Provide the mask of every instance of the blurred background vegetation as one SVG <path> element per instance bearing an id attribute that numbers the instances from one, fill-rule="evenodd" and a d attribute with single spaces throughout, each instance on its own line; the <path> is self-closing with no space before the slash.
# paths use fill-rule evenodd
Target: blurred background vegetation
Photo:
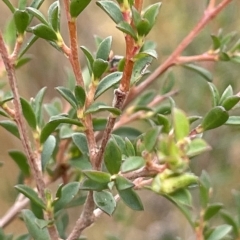
<path id="1" fill-rule="evenodd" d="M 186 240 L 195 239 L 190 227 L 182 214 L 169 202 L 153 193 L 144 190 L 139 193 L 143 198 L 145 212 L 134 212 L 128 209 L 120 203 L 116 212 L 113 217 L 102 216 L 94 225 L 84 232 L 91 240 L 114 239 L 128 240 L 132 239 L 145 240 L 172 240 L 179 236 Z M 240 190 L 240 163 L 240 127 L 225 127 L 205 133 L 205 138 L 214 150 L 192 159 L 191 166 L 194 172 L 199 175 L 204 168 L 210 175 L 214 186 L 213 201 L 223 202 L 230 211 L 234 212 L 231 190 L 235 189 Z M 28 99 L 32 97 L 45 85 L 48 89 L 45 99 L 46 103 L 58 95 L 54 89 L 58 85 L 66 85 L 67 77 L 67 70 L 70 66 L 66 58 L 61 53 L 56 51 L 45 40 L 38 40 L 28 52 L 34 56 L 30 62 L 17 71 L 21 95 Z M 203 14 L 207 1 L 187 0 L 183 1 L 175 0 L 163 0 L 157 23 L 148 38 L 157 43 L 158 60 L 151 65 L 150 71 L 159 66 L 196 24 Z M 190 115 L 204 114 L 210 108 L 211 102 L 209 89 L 206 81 L 194 73 L 177 66 L 171 69 L 176 83 L 174 89 L 180 89 L 179 93 L 175 98 L 176 104 Z M 94 0 L 79 18 L 79 45 L 87 46 L 90 50 L 95 51 L 94 34 L 102 37 L 113 36 L 113 50 L 116 55 L 124 55 L 124 38 L 121 32 L 116 29 L 114 24 L 103 11 L 96 6 Z M 0 159 L 4 164 L 0 169 L 0 216 L 2 216 L 13 203 L 17 193 L 13 187 L 17 182 L 18 170 L 7 153 L 7 149 L 22 149 L 19 141 L 0 128 Z M 239 15 L 240 1 L 235 0 L 216 18 L 209 24 L 184 52 L 186 56 L 200 54 L 210 49 L 211 45 L 210 34 L 216 34 L 221 27 L 224 34 L 236 31 L 240 39 L 240 20 Z M 240 92 L 240 70 L 239 65 L 229 62 L 222 62 L 216 63 L 204 62 L 200 64 L 213 72 L 214 79 L 213 81 L 221 93 L 229 84 L 233 85 L 234 93 Z M 10 19 L 11 14 L 1 0 L 0 5 L 0 28 L 3 32 Z M 17 234 L 25 232 L 24 227 L 20 220 L 16 220 L 6 228 L 6 232 Z M 62 34 L 67 43 L 66 19 L 63 12 L 62 17 Z M 152 87 L 160 91 L 162 80 L 167 77 L 167 73 L 158 79 Z M 70 212 L 70 220 L 73 224 L 78 217 L 80 210 L 74 210 Z M 40 9 L 47 13 L 48 6 L 54 1 L 46 0 Z M 198 191 L 194 190 L 193 195 L 198 203 Z M 82 66 L 86 65 L 82 54 L 80 55 Z M 2 76 L 0 81 L 7 81 L 6 76 Z M 148 0 L 145 5 L 156 2 Z M 236 109 L 235 114 L 239 115 L 240 111 Z M 196 213 L 198 208 L 196 203 Z"/>

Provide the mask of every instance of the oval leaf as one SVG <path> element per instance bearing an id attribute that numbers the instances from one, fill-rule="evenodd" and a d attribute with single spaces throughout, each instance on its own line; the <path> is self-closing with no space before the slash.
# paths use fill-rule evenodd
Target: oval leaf
<path id="1" fill-rule="evenodd" d="M 48 10 L 48 18 L 49 22 L 54 30 L 57 32 L 59 31 L 60 27 L 60 15 L 61 11 L 60 10 L 60 6 L 59 1 L 54 1 L 56 2 L 53 2 L 50 6 Z"/>
<path id="2" fill-rule="evenodd" d="M 232 227 L 228 225 L 224 224 L 224 225 L 219 226 L 215 228 L 207 239 L 208 240 L 219 240 L 225 237 L 232 229 Z"/>
<path id="3" fill-rule="evenodd" d="M 70 14 L 72 18 L 74 18 L 78 17 L 78 16 L 87 6 L 91 1 L 92 0 L 71 0 L 70 5 Z"/>
<path id="4" fill-rule="evenodd" d="M 116 207 L 116 202 L 113 196 L 110 192 L 106 191 L 103 191 L 99 192 L 94 192 L 93 196 L 96 206 L 104 212 L 109 215 L 112 215 Z"/>
<path id="5" fill-rule="evenodd" d="M 127 206 L 136 211 L 140 211 L 144 210 L 143 204 L 142 203 L 139 197 L 135 191 L 133 189 L 129 188 L 118 192 L 121 198 Z"/>
<path id="6" fill-rule="evenodd" d="M 23 34 L 25 31 L 29 23 L 29 14 L 24 10 L 16 10 L 14 13 L 13 18 L 14 16 L 14 20 L 16 27 L 17 31 L 21 34 Z"/>
<path id="7" fill-rule="evenodd" d="M 121 167 L 121 170 L 123 173 L 136 170 L 144 166 L 145 166 L 145 162 L 144 158 L 137 156 L 134 156 L 127 158 L 123 163 Z"/>
<path id="8" fill-rule="evenodd" d="M 44 24 L 39 24 L 35 26 L 31 28 L 30 27 L 30 31 L 34 33 L 37 37 L 42 38 L 46 40 L 56 42 L 58 41 L 58 37 L 56 33 L 53 29 L 48 26 Z"/>
<path id="9" fill-rule="evenodd" d="M 45 142 L 43 146 L 43 149 L 41 155 L 42 169 L 44 170 L 50 159 L 56 146 L 56 138 L 54 136 L 50 135 Z"/>
<path id="10" fill-rule="evenodd" d="M 94 181 L 102 184 L 109 183 L 111 180 L 111 175 L 109 173 L 97 171 L 83 171 L 84 175 L 90 179 Z"/>
<path id="11" fill-rule="evenodd" d="M 54 211 L 56 212 L 63 209 L 66 205 L 72 201 L 72 200 L 77 194 L 79 190 L 80 183 L 78 182 L 71 182 L 61 187 L 60 185 L 60 190 L 59 197 L 54 203 Z"/>
<path id="12" fill-rule="evenodd" d="M 29 177 L 30 175 L 30 167 L 29 167 L 27 158 L 25 154 L 19 151 L 13 150 L 9 151 L 9 153 L 11 157 L 15 162 L 18 166 L 20 170 L 21 170 L 25 177 Z"/>
<path id="13" fill-rule="evenodd" d="M 16 185 L 15 188 L 21 193 L 32 201 L 42 209 L 45 209 L 45 205 L 42 199 L 38 197 L 38 194 L 31 188 L 25 185 L 23 185 L 19 184 L 21 185 Z"/>
<path id="14" fill-rule="evenodd" d="M 94 102 L 93 104 L 89 106 L 89 107 L 85 112 L 85 114 L 89 114 L 96 113 L 102 111 L 108 111 L 117 116 L 119 116 L 121 114 L 121 110 L 120 110 L 117 108 L 111 106 L 107 106 L 106 104 L 99 102 Z"/>
<path id="15" fill-rule="evenodd" d="M 216 128 L 222 125 L 228 120 L 229 116 L 225 109 L 223 107 L 219 106 L 217 106 L 210 110 L 203 119 L 201 125 L 204 131 Z"/>
<path id="16" fill-rule="evenodd" d="M 29 232 L 33 239 L 38 240 L 51 240 L 48 231 L 46 227 L 43 228 L 38 226 L 40 225 L 36 224 L 37 220 L 39 220 L 41 219 L 37 219 L 31 211 L 27 209 L 25 209 L 21 211 L 23 218 L 24 221 Z M 46 224 L 47 226 L 47 221 Z"/>
<path id="17" fill-rule="evenodd" d="M 80 133 L 74 133 L 72 136 L 73 141 L 74 143 L 78 148 L 81 152 L 83 154 L 88 154 L 89 152 L 88 146 L 87 139 L 85 135 L 86 134 Z"/>
<path id="18" fill-rule="evenodd" d="M 61 95 L 61 96 L 71 104 L 73 108 L 77 108 L 77 101 L 73 93 L 67 88 L 60 86 L 58 87 L 56 87 L 56 89 Z"/>
<path id="19" fill-rule="evenodd" d="M 75 86 L 74 93 L 75 91 L 75 98 L 79 107 L 82 108 L 84 106 L 86 98 L 85 90 L 80 86 L 76 85 L 78 86 Z"/>
<path id="20" fill-rule="evenodd" d="M 111 36 L 106 38 L 99 44 L 98 49 L 96 55 L 96 59 L 102 59 L 106 61 L 108 60 L 111 49 L 112 39 L 112 37 Z"/>
<path id="21" fill-rule="evenodd" d="M 108 62 L 101 59 L 97 59 L 93 62 L 93 66 L 92 70 L 94 75 L 94 79 L 99 79 L 106 70 L 108 67 Z"/>
<path id="22" fill-rule="evenodd" d="M 117 175 L 115 179 L 115 184 L 118 191 L 124 190 L 129 188 L 133 188 L 135 185 L 129 180 L 121 176 Z"/>
<path id="23" fill-rule="evenodd" d="M 31 106 L 28 101 L 22 98 L 20 100 L 21 102 L 22 110 L 24 117 L 29 125 L 32 129 L 36 129 L 37 123 L 36 117 L 34 112 Z"/>
<path id="24" fill-rule="evenodd" d="M 13 134 L 15 136 L 20 139 L 20 137 L 17 125 L 16 124 L 16 123 L 10 120 L 3 120 L 1 121 L 0 122 L 0 126 L 1 126 L 9 132 Z"/>
<path id="25" fill-rule="evenodd" d="M 207 70 L 206 69 L 196 65 L 192 64 L 184 64 L 186 65 L 181 65 L 185 68 L 193 71 L 197 73 L 201 76 L 208 81 L 210 81 L 211 83 L 212 79 L 212 74 Z"/>
<path id="26" fill-rule="evenodd" d="M 186 115 L 182 110 L 174 108 L 172 112 L 173 114 L 174 129 L 175 137 L 177 141 L 181 140 L 186 137 L 188 136 L 190 129 L 189 123 L 188 119 Z"/>
<path id="27" fill-rule="evenodd" d="M 96 90 L 95 95 L 95 99 L 97 98 L 110 88 L 117 84 L 118 83 L 119 83 L 122 77 L 122 72 L 116 72 L 112 73 L 103 78 L 100 82 Z"/>
<path id="28" fill-rule="evenodd" d="M 123 17 L 121 11 L 119 7 L 115 2 L 111 1 L 98 1 L 96 4 L 102 9 L 106 12 L 113 21 L 118 24 L 119 22 L 123 21 Z"/>
<path id="29" fill-rule="evenodd" d="M 121 165 L 122 161 L 122 154 L 118 146 L 113 139 L 110 139 L 107 144 L 106 148 L 105 149 L 104 156 L 104 160 L 106 167 L 110 174 L 117 174 L 120 170 Z"/>

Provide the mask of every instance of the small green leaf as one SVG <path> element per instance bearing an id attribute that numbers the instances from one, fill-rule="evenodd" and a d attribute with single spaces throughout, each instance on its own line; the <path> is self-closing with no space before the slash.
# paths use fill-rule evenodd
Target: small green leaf
<path id="1" fill-rule="evenodd" d="M 135 156 L 135 150 L 133 145 L 131 141 L 126 137 L 125 140 L 125 144 L 126 152 L 127 156 Z"/>
<path id="2" fill-rule="evenodd" d="M 122 154 L 118 146 L 114 140 L 112 139 L 110 139 L 107 144 L 106 149 L 105 147 L 104 158 L 104 162 L 109 173 L 113 175 L 113 174 L 117 174 L 120 170 L 121 165 L 122 161 Z"/>
<path id="3" fill-rule="evenodd" d="M 25 185 L 16 185 L 15 188 L 21 193 L 35 203 L 35 204 L 43 209 L 45 209 L 45 203 L 41 200 L 43 199 L 39 198 L 37 193 L 31 188 Z"/>
<path id="4" fill-rule="evenodd" d="M 119 83 L 122 77 L 122 72 L 115 72 L 113 73 L 112 73 L 103 78 L 98 85 L 98 86 L 95 93 L 95 99 L 96 99 L 106 91 L 110 88 L 117 84 L 118 83 Z"/>
<path id="5" fill-rule="evenodd" d="M 120 21 L 116 27 L 121 31 L 126 34 L 130 35 L 135 41 L 137 41 L 137 37 L 135 32 L 131 25 L 128 23 L 124 21 L 121 21 L 121 23 Z"/>
<path id="6" fill-rule="evenodd" d="M 77 101 L 74 95 L 68 88 L 62 87 L 56 87 L 56 90 L 60 93 L 62 97 L 72 105 L 72 107 L 76 109 L 77 107 Z"/>
<path id="7" fill-rule="evenodd" d="M 133 5 L 132 7 L 132 14 L 134 25 L 137 26 L 141 20 L 141 15 L 138 11 Z"/>
<path id="8" fill-rule="evenodd" d="M 121 22 L 122 20 L 123 22 L 123 17 L 121 11 L 119 7 L 115 2 L 111 1 L 97 1 L 97 3 L 96 3 L 101 9 L 105 11 L 112 20 L 117 24 Z"/>
<path id="9" fill-rule="evenodd" d="M 221 105 L 227 110 L 225 111 L 228 111 L 232 109 L 240 100 L 240 97 L 236 95 L 232 96 L 231 96 L 227 98 L 223 101 Z"/>
<path id="10" fill-rule="evenodd" d="M 222 61 L 230 61 L 231 59 L 228 53 L 224 52 L 220 52 L 219 55 L 219 60 Z"/>
<path id="11" fill-rule="evenodd" d="M 203 129 L 203 131 L 205 131 L 216 128 L 222 125 L 228 120 L 229 116 L 227 112 L 223 107 L 219 106 L 212 108 L 204 117 L 202 121 L 201 126 Z"/>
<path id="12" fill-rule="evenodd" d="M 111 107 L 113 106 L 108 106 L 104 103 L 98 102 L 94 102 L 93 104 L 89 106 L 89 107 L 85 112 L 85 114 L 89 114 L 96 113 L 102 111 L 106 111 L 110 112 L 116 116 L 119 116 L 121 114 L 121 110 L 120 110 L 117 108 Z"/>
<path id="13" fill-rule="evenodd" d="M 142 134 L 142 132 L 135 128 L 129 127 L 122 127 L 118 128 L 119 129 L 113 131 L 113 134 L 117 135 L 123 138 L 127 137 L 129 140 L 134 141 L 138 136 Z"/>
<path id="14" fill-rule="evenodd" d="M 161 126 L 162 126 L 162 132 L 167 133 L 170 131 L 170 123 L 168 119 L 168 118 L 161 114 L 157 114 L 157 124 Z"/>
<path id="15" fill-rule="evenodd" d="M 207 221 L 217 214 L 223 207 L 223 204 L 221 203 L 216 203 L 212 204 L 208 205 L 208 206 L 205 211 L 204 214 L 204 220 Z"/>
<path id="16" fill-rule="evenodd" d="M 75 86 L 74 93 L 75 91 L 75 98 L 77 103 L 80 108 L 82 108 L 84 106 L 86 98 L 85 90 L 80 86 L 76 85 L 78 86 Z"/>
<path id="17" fill-rule="evenodd" d="M 87 140 L 85 134 L 81 133 L 74 133 L 72 136 L 73 141 L 74 143 L 78 148 L 81 152 L 83 154 L 88 154 L 89 152 Z"/>
<path id="18" fill-rule="evenodd" d="M 23 66 L 32 60 L 32 57 L 22 57 L 21 59 L 17 59 L 16 63 L 15 64 L 15 68 L 17 69 Z"/>
<path id="19" fill-rule="evenodd" d="M 137 59 L 142 58 L 146 56 L 149 56 L 153 58 L 157 59 L 158 56 L 156 50 L 152 49 L 149 49 L 142 51 L 136 55 L 134 56 L 134 60 Z"/>
<path id="20" fill-rule="evenodd" d="M 90 179 L 86 179 L 80 186 L 81 191 L 82 190 L 93 191 L 101 191 L 107 189 L 108 189 L 108 182 L 104 183 L 100 183 L 96 181 L 94 181 Z"/>
<path id="21" fill-rule="evenodd" d="M 144 158 L 137 156 L 133 156 L 128 158 L 126 158 L 121 167 L 121 172 L 123 172 L 123 173 L 136 170 L 144 166 L 146 162 L 145 162 Z"/>
<path id="22" fill-rule="evenodd" d="M 225 90 L 222 95 L 219 101 L 219 103 L 221 106 L 223 102 L 228 98 L 233 96 L 233 90 L 231 85 L 229 85 Z"/>
<path id="23" fill-rule="evenodd" d="M 51 240 L 50 236 L 49 235 L 48 231 L 46 227 L 42 228 L 39 227 L 37 223 L 36 225 L 37 220 L 38 220 L 30 210 L 26 209 L 22 210 L 21 212 L 23 216 L 23 219 L 29 232 L 33 239 L 38 240 Z"/>
<path id="24" fill-rule="evenodd" d="M 115 179 L 115 184 L 118 191 L 121 191 L 126 189 L 133 188 L 135 185 L 129 180 L 119 175 L 117 175 Z"/>
<path id="25" fill-rule="evenodd" d="M 48 123 L 44 126 L 41 132 L 40 139 L 40 143 L 44 143 L 50 134 L 55 131 L 56 128 L 62 123 L 63 123 L 76 125 L 80 127 L 84 126 L 77 120 L 72 119 L 65 116 L 59 115 L 52 117 Z M 0 123 L 1 125 L 1 121 Z"/>
<path id="26" fill-rule="evenodd" d="M 175 137 L 177 141 L 181 140 L 186 137 L 188 136 L 190 129 L 189 123 L 188 119 L 186 115 L 182 110 L 175 108 L 174 108 L 172 112 L 173 116 L 174 127 L 174 131 Z"/>
<path id="27" fill-rule="evenodd" d="M 24 175 L 25 177 L 29 177 L 30 175 L 30 167 L 29 167 L 26 155 L 20 151 L 15 150 L 11 150 L 8 152 L 11 157 L 18 166 L 21 171 Z"/>
<path id="28" fill-rule="evenodd" d="M 151 5 L 144 11 L 143 18 L 148 20 L 150 26 L 148 28 L 146 32 L 147 35 L 152 28 L 156 21 L 157 15 L 158 15 L 161 4 L 160 2 L 158 3 L 154 3 L 156 4 Z"/>
<path id="29" fill-rule="evenodd" d="M 29 14 L 24 10 L 16 10 L 14 13 L 13 18 L 14 16 L 14 20 L 16 27 L 16 28 L 19 34 L 23 34 L 27 28 L 29 23 Z"/>
<path id="30" fill-rule="evenodd" d="M 225 125 L 236 125 L 236 126 L 240 125 L 240 116 L 230 116 L 226 122 L 225 121 Z"/>
<path id="31" fill-rule="evenodd" d="M 220 240 L 227 236 L 230 231 L 232 230 L 232 226 L 230 226 L 226 224 L 218 226 L 212 231 L 212 232 L 208 238 L 205 240 Z"/>
<path id="32" fill-rule="evenodd" d="M 99 192 L 94 192 L 93 196 L 96 206 L 104 212 L 109 215 L 112 215 L 116 207 L 116 202 L 113 196 L 110 192 L 106 191 L 103 191 Z"/>
<path id="33" fill-rule="evenodd" d="M 49 22 L 54 30 L 57 32 L 60 30 L 60 15 L 61 11 L 60 10 L 60 6 L 59 1 L 54 1 L 56 2 L 53 2 L 50 6 L 48 10 L 48 18 Z"/>
<path id="34" fill-rule="evenodd" d="M 70 14 L 72 18 L 77 18 L 80 13 L 86 8 L 91 1 L 92 0 L 71 0 L 70 5 Z"/>
<path id="35" fill-rule="evenodd" d="M 101 184 L 105 184 L 110 182 L 111 180 L 111 175 L 109 173 L 97 171 L 83 171 L 84 175 L 86 175 L 86 177 L 92 180 Z"/>
<path id="36" fill-rule="evenodd" d="M 219 37 L 215 36 L 216 35 L 211 35 L 213 46 L 213 50 L 215 50 L 219 49 L 221 45 L 221 41 L 220 41 Z"/>
<path id="37" fill-rule="evenodd" d="M 36 129 L 37 123 L 35 114 L 31 106 L 28 101 L 23 98 L 20 99 L 23 113 L 25 119 L 29 125 L 32 129 Z"/>
<path id="38" fill-rule="evenodd" d="M 89 157 L 87 154 L 84 154 L 79 157 L 71 159 L 69 163 L 72 167 L 77 169 L 81 171 L 84 170 L 91 170 L 92 168 Z"/>
<path id="39" fill-rule="evenodd" d="M 112 37 L 111 36 L 106 38 L 99 44 L 98 49 L 96 55 L 96 59 L 101 59 L 105 61 L 107 61 L 108 60 L 111 49 L 112 39 Z"/>
<path id="40" fill-rule="evenodd" d="M 94 79 L 99 79 L 106 70 L 107 70 L 108 66 L 108 62 L 104 60 L 100 59 L 96 59 L 93 63 L 93 67 L 92 70 L 94 75 Z"/>
<path id="41" fill-rule="evenodd" d="M 37 94 L 34 100 L 33 108 L 34 110 L 37 121 L 38 127 L 41 124 L 42 120 L 42 105 L 44 96 L 47 88 L 45 87 L 43 87 Z"/>
<path id="42" fill-rule="evenodd" d="M 34 33 L 37 37 L 42 38 L 46 40 L 56 42 L 58 41 L 58 37 L 56 33 L 53 29 L 48 26 L 44 24 L 39 24 L 35 26 L 30 28 L 29 30 Z"/>
<path id="43" fill-rule="evenodd" d="M 159 135 L 161 130 L 161 128 L 157 127 L 158 128 L 153 128 L 146 132 L 144 136 L 144 143 L 145 147 L 148 152 L 152 152 L 158 140 Z"/>
<path id="44" fill-rule="evenodd" d="M 38 19 L 39 21 L 45 25 L 48 25 L 48 22 L 45 17 L 38 9 L 31 7 L 27 7 L 26 9 L 28 13 L 32 15 Z"/>
<path id="45" fill-rule="evenodd" d="M 142 203 L 139 197 L 135 191 L 133 189 L 129 188 L 124 190 L 118 191 L 120 197 L 124 202 L 127 206 L 136 211 L 140 211 L 144 210 L 143 204 Z"/>
<path id="46" fill-rule="evenodd" d="M 188 147 L 187 156 L 192 157 L 198 155 L 203 152 L 210 150 L 211 148 L 204 140 L 200 138 L 197 138 L 192 140 Z"/>
<path id="47" fill-rule="evenodd" d="M 212 106 L 215 107 L 219 105 L 220 97 L 219 93 L 216 87 L 213 83 L 208 82 L 209 87 L 211 92 L 212 98 Z"/>
<path id="48" fill-rule="evenodd" d="M 17 125 L 16 124 L 16 123 L 10 120 L 3 120 L 1 121 L 0 122 L 0 126 L 1 126 L 9 132 L 13 134 L 15 136 L 20 139 L 20 137 Z"/>
<path id="49" fill-rule="evenodd" d="M 220 214 L 223 219 L 228 225 L 232 226 L 232 230 L 234 235 L 234 239 L 238 239 L 236 238 L 240 236 L 239 235 L 238 225 L 232 214 L 229 213 L 229 212 L 222 210 L 221 209 Z"/>
<path id="50" fill-rule="evenodd" d="M 139 36 L 145 36 L 149 33 L 149 29 L 151 29 L 151 27 L 149 21 L 146 19 L 141 19 L 136 26 L 137 30 Z"/>
<path id="51" fill-rule="evenodd" d="M 44 170 L 50 159 L 53 153 L 56 146 L 56 138 L 52 135 L 50 135 L 47 139 L 43 145 L 43 149 L 41 155 L 42 169 Z"/>
<path id="52" fill-rule="evenodd" d="M 142 77 L 145 74 L 148 67 L 151 63 L 153 59 L 152 57 L 148 56 L 141 58 L 136 60 L 134 64 L 134 65 L 131 78 L 131 86 L 137 83 Z"/>
<path id="53" fill-rule="evenodd" d="M 212 74 L 207 70 L 206 69 L 196 65 L 192 64 L 183 64 L 185 65 L 181 65 L 185 68 L 193 71 L 197 73 L 208 81 L 211 82 L 212 80 Z"/>
<path id="54" fill-rule="evenodd" d="M 64 208 L 67 204 L 71 202 L 72 200 L 77 194 L 79 190 L 80 183 L 78 182 L 71 182 L 61 187 L 60 185 L 60 190 L 58 199 L 54 202 L 54 211 L 56 212 Z"/>
<path id="55" fill-rule="evenodd" d="M 84 54 L 87 60 L 88 64 L 88 66 L 90 74 L 91 75 L 92 70 L 93 66 L 94 58 L 91 53 L 86 47 L 82 46 L 80 47 Z"/>

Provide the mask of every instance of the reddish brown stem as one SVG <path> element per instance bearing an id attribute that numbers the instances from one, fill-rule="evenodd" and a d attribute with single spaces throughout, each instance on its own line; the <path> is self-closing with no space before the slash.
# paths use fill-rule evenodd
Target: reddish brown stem
<path id="1" fill-rule="evenodd" d="M 167 58 L 165 62 L 156 69 L 144 82 L 133 88 L 132 89 L 129 93 L 128 97 L 125 103 L 125 105 L 129 104 L 132 100 L 147 88 L 152 82 L 169 68 L 174 65 L 174 64 L 176 60 L 182 52 L 193 40 L 206 25 L 223 9 L 233 0 L 223 0 L 222 2 L 218 4 L 215 8 L 208 8 L 201 19 L 194 28 L 183 40 L 178 46 L 172 54 Z"/>

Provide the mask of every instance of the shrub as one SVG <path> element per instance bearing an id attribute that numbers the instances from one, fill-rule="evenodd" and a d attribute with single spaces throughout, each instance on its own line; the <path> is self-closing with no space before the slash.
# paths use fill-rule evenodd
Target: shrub
<path id="1" fill-rule="evenodd" d="M 146 39 L 153 29 L 162 3 L 155 3 L 145 7 L 141 0 L 96 1 L 97 6 L 108 15 L 125 38 L 126 52 L 124 56 L 114 55 L 112 48 L 113 37 L 95 37 L 96 49 L 93 54 L 86 46 L 78 47 L 77 21 L 80 14 L 88 9 L 91 0 L 54 1 L 48 8 L 47 16 L 39 9 L 44 1 L 36 0 L 29 4 L 24 0 L 18 1 L 18 6 L 7 0 L 3 0 L 13 16 L 4 34 L 0 33 L 0 53 L 2 58 L 0 69 L 4 79 L 8 80 L 10 91 L 2 85 L 0 108 L 0 126 L 20 140 L 24 150 L 10 150 L 9 155 L 18 166 L 20 173 L 18 183 L 15 187 L 19 194 L 15 202 L 0 220 L 2 230 L 15 219 L 19 213 L 29 232 L 14 239 L 20 240 L 31 239 L 65 239 L 69 240 L 83 239 L 82 231 L 98 220 L 101 214 L 113 215 L 119 200 L 134 211 L 142 211 L 144 207 L 137 190 L 151 191 L 173 203 L 183 214 L 192 228 L 194 237 L 199 240 L 239 239 L 240 222 L 227 211 L 223 209 L 223 203 L 215 203 L 211 197 L 213 188 L 208 173 L 204 170 L 199 177 L 191 168 L 192 159 L 211 149 L 210 145 L 204 138 L 206 132 L 224 125 L 240 125 L 240 117 L 232 110 L 238 107 L 240 95 L 235 93 L 230 84 L 221 94 L 212 81 L 213 76 L 211 72 L 201 66 L 198 62 L 240 62 L 240 42 L 235 40 L 233 34 L 224 35 L 221 31 L 215 35 L 211 35 L 213 45 L 202 54 L 187 56 L 181 55 L 184 51 L 205 26 L 233 1 L 223 0 L 218 3 L 214 0 L 210 0 L 201 19 L 170 55 L 151 72 L 147 69 L 157 59 L 156 44 Z M 59 97 L 43 105 L 46 87 L 39 90 L 35 97 L 29 100 L 22 97 L 19 90 L 16 69 L 29 62 L 30 58 L 27 54 L 38 39 L 43 39 L 59 52 L 67 57 L 73 73 L 63 86 L 56 87 Z M 178 92 L 171 72 L 167 75 L 159 90 L 148 88 L 152 83 L 176 65 L 192 71 L 206 80 L 212 97 L 212 105 L 204 114 L 194 115 L 188 114 L 180 108 L 173 98 Z M 71 229 L 67 230 L 69 218 L 67 208 L 75 208 L 83 204 L 78 219 Z M 60 21 L 65 12 L 70 42 L 66 45 Z M 234 191 L 238 220 L 240 195 L 239 191 Z M 80 66 L 79 53 L 85 56 L 86 67 Z M 223 222 L 213 225 L 211 221 L 219 214 Z M 8 235 L 1 230 L 1 239 L 13 239 L 13 235 Z M 48 185 L 60 180 L 61 184 L 56 189 Z M 192 189 L 196 189 L 199 194 L 192 199 Z M 109 102 L 108 96 L 113 96 Z"/>

